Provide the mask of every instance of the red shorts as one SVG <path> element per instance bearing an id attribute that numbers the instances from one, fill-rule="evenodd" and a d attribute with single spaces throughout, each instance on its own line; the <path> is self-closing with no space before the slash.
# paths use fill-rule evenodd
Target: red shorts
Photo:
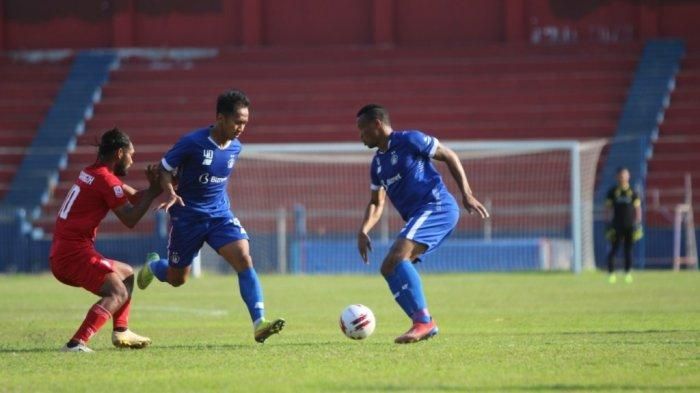
<path id="1" fill-rule="evenodd" d="M 81 287 L 99 296 L 99 293 L 105 281 L 105 276 L 110 273 L 114 272 L 114 267 L 115 261 L 105 258 L 93 248 L 80 249 L 76 250 L 74 247 L 69 250 L 59 245 L 54 244 L 51 251 L 50 260 L 50 265 L 53 275 L 61 282 L 70 286 Z"/>

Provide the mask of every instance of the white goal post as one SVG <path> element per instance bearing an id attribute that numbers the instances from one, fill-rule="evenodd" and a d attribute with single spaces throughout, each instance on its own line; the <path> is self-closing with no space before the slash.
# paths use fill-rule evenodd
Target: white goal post
<path id="1" fill-rule="evenodd" d="M 487 271 L 549 269 L 565 269 L 577 272 L 595 267 L 593 248 L 593 202 L 596 168 L 601 150 L 607 141 L 599 139 L 589 141 L 547 140 L 440 141 L 455 151 L 461 159 L 476 196 L 492 208 L 492 218 L 485 222 L 465 214 L 452 235 L 422 268 L 437 271 Z M 360 271 L 354 238 L 369 197 L 369 166 L 374 151 L 358 143 L 245 144 L 229 183 L 232 208 L 250 234 L 255 264 L 268 263 L 268 271 L 296 273 L 351 273 Z M 380 258 L 404 223 L 391 207 L 372 233 L 375 244 L 374 258 Z M 456 196 L 456 185 L 444 164 L 434 161 L 450 191 Z M 203 255 L 205 264 L 210 257 Z"/>

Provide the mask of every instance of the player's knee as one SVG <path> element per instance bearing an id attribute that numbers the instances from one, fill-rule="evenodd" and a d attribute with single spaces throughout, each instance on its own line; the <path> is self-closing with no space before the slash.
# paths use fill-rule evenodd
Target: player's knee
<path id="1" fill-rule="evenodd" d="M 385 259 L 381 266 L 380 271 L 382 275 L 386 277 L 393 274 L 397 265 L 401 262 L 402 259 L 390 254 Z"/>
<path id="2" fill-rule="evenodd" d="M 386 277 L 392 274 L 393 274 L 394 270 L 395 270 L 393 266 L 390 267 L 383 264 L 380 268 L 380 272 L 382 275 L 382 276 Z"/>
<path id="3" fill-rule="evenodd" d="M 128 288 L 122 283 L 120 281 L 119 284 L 113 286 L 111 293 L 111 297 L 113 297 L 117 303 L 121 305 L 125 303 L 129 299 L 130 295 Z"/>
<path id="4" fill-rule="evenodd" d="M 186 281 L 186 276 L 177 276 L 173 277 L 170 277 L 169 276 L 168 281 L 171 285 L 171 286 L 176 287 L 182 286 Z"/>
<path id="5" fill-rule="evenodd" d="M 242 267 L 245 269 L 252 268 L 253 266 L 253 262 L 252 258 L 250 254 L 244 254 L 243 256 L 242 254 L 241 261 Z"/>

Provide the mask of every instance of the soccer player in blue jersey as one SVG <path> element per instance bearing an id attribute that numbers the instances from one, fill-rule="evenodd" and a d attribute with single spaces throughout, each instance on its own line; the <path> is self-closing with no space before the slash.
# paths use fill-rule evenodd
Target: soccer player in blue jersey
<path id="1" fill-rule="evenodd" d="M 462 203 L 469 213 L 477 213 L 483 218 L 488 218 L 489 214 L 485 208 L 473 195 L 458 156 L 435 138 L 418 131 L 392 131 L 388 110 L 378 105 L 372 104 L 363 107 L 357 114 L 357 123 L 362 141 L 368 148 L 378 148 L 370 167 L 371 195 L 357 239 L 359 252 L 364 262 L 368 264 L 368 253 L 371 249 L 369 231 L 380 219 L 387 195 L 406 223 L 382 263 L 381 270 L 397 303 L 413 322 L 412 327 L 404 334 L 395 339 L 395 343 L 412 343 L 430 338 L 438 333 L 438 327 L 429 313 L 420 277 L 413 264 L 434 250 L 454 229 L 458 221 L 460 209 L 454 198 L 448 191 L 441 177 L 433 165 L 431 159 L 445 162 L 460 191 Z"/>
<path id="2" fill-rule="evenodd" d="M 261 343 L 284 328 L 285 319 L 266 320 L 264 314 L 263 292 L 249 252 L 248 235 L 237 218 L 232 213 L 227 192 L 227 182 L 242 149 L 239 139 L 249 120 L 249 99 L 242 91 L 232 90 L 218 96 L 215 125 L 196 130 L 182 137 L 166 154 L 161 162 L 161 186 L 170 199 L 159 206 L 169 212 L 171 220 L 171 229 L 168 247 L 168 259 L 161 259 L 156 253 L 149 253 L 146 265 L 138 272 L 137 281 L 139 288 L 145 289 L 155 277 L 176 287 L 185 283 L 193 260 L 205 241 L 225 259 L 238 274 L 240 293 L 247 307 L 253 322 L 255 340 Z M 173 184 L 174 173 L 177 173 L 177 191 Z"/>

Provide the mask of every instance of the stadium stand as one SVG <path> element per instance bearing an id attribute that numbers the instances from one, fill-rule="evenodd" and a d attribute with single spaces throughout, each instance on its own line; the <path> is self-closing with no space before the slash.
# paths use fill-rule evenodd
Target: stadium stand
<path id="1" fill-rule="evenodd" d="M 107 79 L 109 67 L 116 57 L 113 53 L 83 52 L 77 55 L 65 80 L 46 116 L 41 123 L 29 146 L 29 154 L 23 156 L 4 200 L 4 204 L 24 208 L 32 217 L 39 214 L 39 207 L 49 199 L 48 185 L 55 181 L 57 169 L 65 164 L 67 150 L 75 143 L 75 134 L 82 124 L 87 112 L 91 110 L 93 101 L 101 85 Z"/>
<path id="2" fill-rule="evenodd" d="M 7 55 L 1 55 L 0 60 L 0 113 L 0 168 L 0 202 L 4 199 L 27 150 L 35 136 L 42 120 L 49 110 L 70 67 L 70 58 L 52 62 L 31 62 L 11 58 Z"/>
<path id="3" fill-rule="evenodd" d="M 353 121 L 355 109 L 372 100 L 390 108 L 396 128 L 411 127 L 427 130 L 442 139 L 491 139 L 546 138 L 586 139 L 612 136 L 642 46 L 587 45 L 542 47 L 498 45 L 460 48 L 364 49 L 329 49 L 223 50 L 215 58 L 193 61 L 154 61 L 128 58 L 112 73 L 94 113 L 60 177 L 54 196 L 45 207 L 43 215 L 36 223 L 50 232 L 57 209 L 79 170 L 94 159 L 95 149 L 90 144 L 106 129 L 117 126 L 130 134 L 136 146 L 134 171 L 141 171 L 147 163 L 157 162 L 168 147 L 187 131 L 207 124 L 214 118 L 214 98 L 225 89 L 235 87 L 245 90 L 253 100 L 252 121 L 244 137 L 244 143 L 269 142 L 358 141 Z M 113 217 L 102 223 L 101 232 L 121 232 L 127 230 Z M 154 226 L 153 220 L 144 220 L 136 230 L 151 232 Z M 144 183 L 137 181 L 133 186 L 142 187 Z"/>
<path id="4" fill-rule="evenodd" d="M 681 40 L 652 40 L 646 44 L 629 91 L 628 96 L 621 114 L 618 126 L 612 139 L 602 168 L 596 193 L 596 206 L 604 206 L 605 193 L 614 182 L 616 169 L 623 166 L 629 168 L 633 176 L 633 187 L 644 195 L 648 170 L 647 159 L 653 152 L 652 144 L 659 132 L 659 126 L 663 121 L 674 85 L 674 79 L 679 69 L 684 46 Z M 605 220 L 599 220 L 595 225 L 596 241 L 596 261 L 601 265 L 605 259 L 607 241 L 604 236 Z M 642 241 L 642 246 L 635 248 L 635 258 L 642 267 L 645 263 L 646 243 L 646 236 Z M 646 204 L 644 213 L 649 213 Z"/>
<path id="5" fill-rule="evenodd" d="M 253 100 L 252 121 L 244 137 L 245 143 L 356 141 L 358 137 L 353 122 L 355 110 L 369 101 L 379 102 L 390 108 L 396 128 L 413 127 L 430 131 L 442 139 L 491 139 L 546 138 L 586 139 L 611 136 L 616 127 L 619 112 L 641 49 L 639 45 L 613 46 L 587 45 L 547 47 L 515 45 L 496 45 L 460 48 L 363 49 L 329 49 L 223 50 L 214 58 L 189 61 L 157 61 L 135 58 L 125 59 L 104 87 L 102 98 L 61 175 L 54 196 L 45 207 L 43 215 L 36 223 L 50 233 L 57 208 L 81 167 L 94 160 L 95 149 L 91 145 L 105 129 L 117 126 L 130 134 L 136 146 L 134 171 L 141 171 L 147 163 L 157 162 L 168 147 L 181 135 L 212 120 L 215 97 L 226 88 L 237 87 L 246 91 Z M 102 232 L 122 232 L 127 230 L 112 217 L 103 222 Z M 154 228 L 154 220 L 145 220 L 136 227 L 138 231 L 151 232 Z M 142 187 L 144 183 L 137 181 L 133 186 Z M 304 57 L 303 64 L 295 61 Z"/>
<path id="6" fill-rule="evenodd" d="M 647 183 L 647 202 L 652 208 L 647 216 L 649 224 L 670 226 L 669 218 L 663 214 L 663 210 L 672 211 L 675 204 L 684 203 L 685 194 L 684 185 L 684 175 L 687 173 L 691 175 L 693 186 L 693 204 L 696 208 L 694 222 L 700 222 L 700 212 L 697 208 L 700 204 L 700 141 L 700 119 L 695 112 L 700 104 L 700 47 L 690 47 L 682 62 L 680 71 L 676 78 L 676 88 L 671 96 L 671 104 L 666 113 L 664 122 L 661 126 L 658 139 L 654 144 L 653 155 L 649 161 L 649 171 Z"/>

